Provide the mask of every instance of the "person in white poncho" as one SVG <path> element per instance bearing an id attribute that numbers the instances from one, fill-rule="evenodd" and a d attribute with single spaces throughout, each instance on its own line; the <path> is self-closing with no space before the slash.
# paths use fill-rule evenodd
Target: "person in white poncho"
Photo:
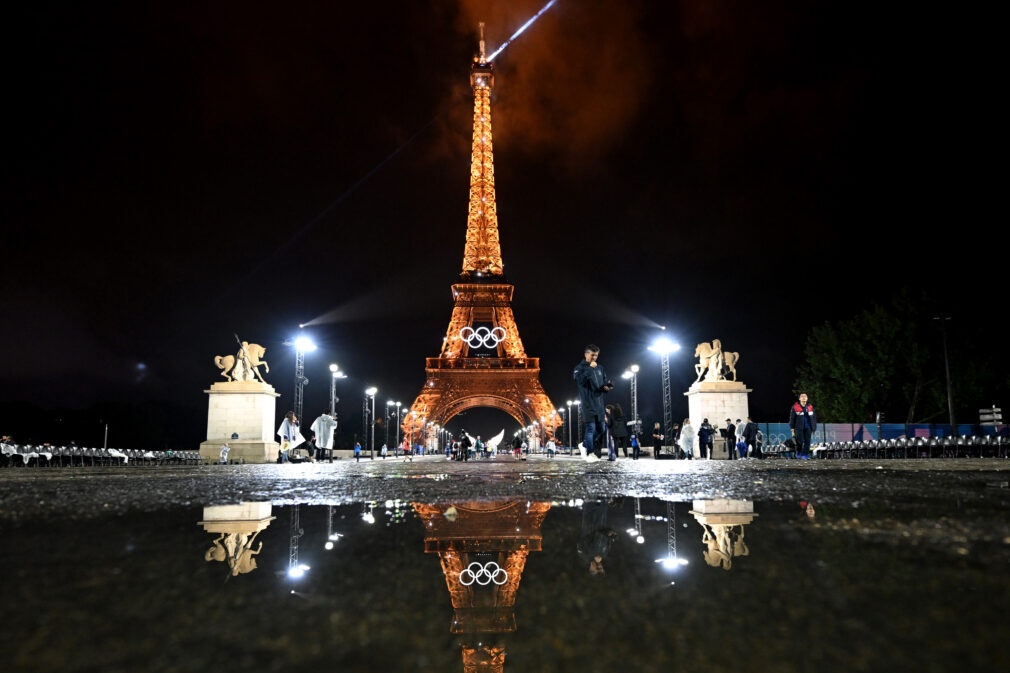
<path id="1" fill-rule="evenodd" d="M 333 440 L 334 432 L 337 426 L 337 422 L 329 411 L 324 411 L 313 423 L 310 430 L 315 434 L 317 449 L 315 459 L 320 460 L 324 457 L 326 451 L 332 451 L 333 447 Z"/>
<path id="2" fill-rule="evenodd" d="M 278 460 L 279 463 L 288 462 L 289 451 L 304 443 L 305 439 L 300 432 L 300 423 L 293 411 L 288 411 L 276 433 L 280 439 L 281 447 L 279 451 Z"/>
<path id="3" fill-rule="evenodd" d="M 694 450 L 696 433 L 694 428 L 690 423 L 690 418 L 685 418 L 683 424 L 679 440 L 681 448 L 689 459 L 694 458 Z"/>

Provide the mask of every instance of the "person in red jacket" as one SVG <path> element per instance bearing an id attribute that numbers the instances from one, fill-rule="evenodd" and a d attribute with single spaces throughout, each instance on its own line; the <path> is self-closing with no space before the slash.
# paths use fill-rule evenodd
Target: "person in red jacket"
<path id="1" fill-rule="evenodd" d="M 816 429 L 816 416 L 812 404 L 808 404 L 808 398 L 805 393 L 801 393 L 796 403 L 791 407 L 789 424 L 796 443 L 796 453 L 798 458 L 809 458 L 811 438 Z"/>

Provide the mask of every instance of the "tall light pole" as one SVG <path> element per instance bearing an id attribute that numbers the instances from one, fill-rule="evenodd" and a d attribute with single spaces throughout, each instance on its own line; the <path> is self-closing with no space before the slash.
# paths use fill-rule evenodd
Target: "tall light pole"
<path id="1" fill-rule="evenodd" d="M 568 427 L 568 439 L 567 446 L 572 447 L 572 413 L 571 415 L 572 407 L 572 400 L 566 400 L 567 414 L 566 418 Z"/>
<path id="2" fill-rule="evenodd" d="M 951 380 L 946 335 L 946 322 L 951 320 L 950 316 L 942 315 L 933 318 L 940 322 L 942 337 L 942 341 L 944 353 L 944 359 L 949 417 L 951 428 L 951 436 L 957 436 L 957 429 L 954 410 Z"/>
<path id="3" fill-rule="evenodd" d="M 654 352 L 659 353 L 661 357 L 662 369 L 663 398 L 664 412 L 664 437 L 669 438 L 672 433 L 672 401 L 670 380 L 669 359 L 669 353 L 680 350 L 680 345 L 665 337 L 660 337 L 648 349 Z"/>
<path id="4" fill-rule="evenodd" d="M 374 441 L 375 419 L 375 396 L 378 390 L 375 386 L 365 389 L 365 393 L 368 399 L 371 403 L 371 421 L 370 444 L 370 459 L 374 461 Z"/>
<path id="5" fill-rule="evenodd" d="M 336 395 L 336 384 L 337 380 L 347 378 L 345 374 L 339 370 L 338 364 L 330 364 L 329 369 L 331 373 L 330 392 L 330 414 L 336 417 L 336 405 L 339 399 Z"/>
<path id="6" fill-rule="evenodd" d="M 401 402 L 398 401 L 395 403 L 397 416 L 396 431 L 396 446 L 399 447 L 399 434 L 401 418 L 400 419 L 401 406 Z M 396 454 L 396 449 L 394 449 L 394 457 Z"/>
<path id="7" fill-rule="evenodd" d="M 389 439 L 389 423 L 390 417 L 394 411 L 393 406 L 396 403 L 392 400 L 387 400 L 386 405 L 386 409 L 384 418 L 385 430 L 385 443 L 388 447 Z"/>
<path id="8" fill-rule="evenodd" d="M 640 434 L 640 427 L 638 415 L 638 386 L 637 379 L 640 368 L 637 364 L 633 364 L 622 374 L 622 378 L 630 380 L 631 411 L 633 426 L 633 430 L 636 434 Z"/>
<path id="9" fill-rule="evenodd" d="M 295 385 L 293 401 L 294 412 L 299 421 L 302 422 L 303 410 L 303 390 L 308 381 L 304 374 L 304 361 L 305 353 L 314 351 L 318 348 L 311 339 L 303 334 L 299 334 L 292 342 L 285 342 L 285 345 L 290 345 L 294 346 L 296 359 L 295 366 Z"/>
<path id="10" fill-rule="evenodd" d="M 576 411 L 576 423 L 575 425 L 577 438 L 581 441 L 579 442 L 582 443 L 584 439 L 584 431 L 582 427 L 583 422 L 580 407 L 580 400 L 574 400 L 572 403 Z"/>

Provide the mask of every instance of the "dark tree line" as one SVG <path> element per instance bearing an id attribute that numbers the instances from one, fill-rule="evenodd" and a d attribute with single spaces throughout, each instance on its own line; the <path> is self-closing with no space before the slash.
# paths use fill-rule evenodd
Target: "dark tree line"
<path id="1" fill-rule="evenodd" d="M 903 292 L 884 304 L 875 304 L 848 318 L 814 327 L 807 338 L 804 363 L 800 366 L 795 384 L 797 392 L 806 391 L 816 405 L 819 419 L 825 422 L 862 422 L 873 420 L 877 412 L 883 412 L 887 423 L 945 423 L 949 422 L 944 356 L 939 312 L 925 296 L 913 298 Z M 958 423 L 977 423 L 979 408 L 1004 404 L 1010 384 L 1001 327 L 990 322 L 956 314 L 946 323 L 948 352 L 956 419 Z"/>

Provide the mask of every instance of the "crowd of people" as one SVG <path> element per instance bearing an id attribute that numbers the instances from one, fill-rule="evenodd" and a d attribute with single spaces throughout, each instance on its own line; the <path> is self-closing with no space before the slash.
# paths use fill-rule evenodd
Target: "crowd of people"
<path id="1" fill-rule="evenodd" d="M 629 421 L 619 403 L 604 404 L 604 396 L 615 388 L 599 360 L 600 347 L 590 344 L 585 347 L 583 360 L 576 365 L 572 376 L 578 388 L 584 433 L 576 448 L 587 462 L 601 460 L 605 448 L 609 462 L 617 460 L 618 455 L 638 461 L 642 454 L 642 439 L 635 419 Z M 671 448 L 671 459 L 714 459 L 717 437 L 728 459 L 762 458 L 763 437 L 759 426 L 749 418 L 732 420 L 726 417 L 723 428 L 705 418 L 696 429 L 688 418 L 672 427 L 672 437 L 666 437 L 660 422 L 655 422 L 651 432 L 652 458 L 659 458 L 665 447 Z M 312 425 L 308 442 L 301 434 L 299 420 L 293 412 L 287 413 L 277 432 L 281 445 L 276 462 L 299 462 L 320 460 L 328 454 L 332 457 L 333 439 L 336 421 L 332 413 L 324 410 Z M 446 459 L 456 461 L 492 458 L 506 454 L 520 461 L 529 454 L 530 446 L 522 434 L 517 435 L 509 448 L 504 449 L 461 431 L 457 438 L 447 442 L 444 450 Z M 791 441 L 798 457 L 809 458 L 811 437 L 816 430 L 816 416 L 806 394 L 801 394 L 790 409 Z M 413 448 L 406 438 L 399 449 L 405 461 L 412 461 L 414 455 L 424 455 L 423 444 Z M 554 457 L 558 448 L 553 437 L 548 437 L 543 448 L 548 457 Z M 354 444 L 354 458 L 360 462 L 362 451 L 360 442 Z M 221 460 L 226 463 L 229 447 L 226 441 L 221 448 Z M 388 445 L 382 444 L 379 454 L 384 461 L 389 454 Z"/>

